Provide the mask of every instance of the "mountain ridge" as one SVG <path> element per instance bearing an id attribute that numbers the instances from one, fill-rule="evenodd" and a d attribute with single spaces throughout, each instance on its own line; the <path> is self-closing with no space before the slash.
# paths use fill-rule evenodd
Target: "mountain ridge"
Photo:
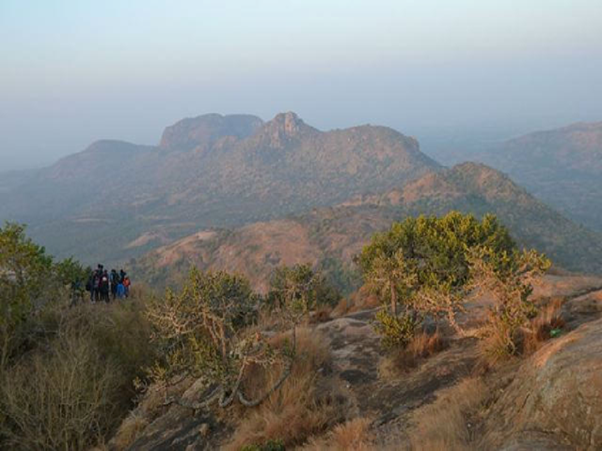
<path id="1" fill-rule="evenodd" d="M 36 178 L 20 189 L 11 189 L 12 181 L 0 195 L 0 218 L 30 223 L 30 234 L 60 258 L 73 255 L 93 265 L 95 260 L 114 261 L 138 255 L 160 243 L 184 236 L 204 227 L 230 227 L 305 211 L 312 208 L 336 204 L 355 194 L 380 191 L 402 184 L 431 170 L 440 170 L 440 165 L 422 153 L 416 140 L 386 127 L 364 126 L 327 131 L 321 131 L 308 125 L 294 113 L 286 111 L 265 122 L 253 115 L 204 115 L 183 120 L 166 128 L 158 146 L 143 146 L 116 140 L 99 140 L 81 152 L 61 159 L 54 165 L 39 171 Z M 144 235 L 160 237 L 155 240 L 141 239 L 145 246 L 132 248 L 127 245 Z"/>
<path id="2" fill-rule="evenodd" d="M 359 278 L 353 267 L 353 258 L 374 233 L 387 229 L 393 221 L 421 214 L 443 215 L 452 209 L 481 216 L 487 213 L 495 213 L 521 245 L 532 247 L 548 253 L 556 263 L 569 269 L 590 272 L 602 272 L 602 242 L 599 236 L 565 218 L 539 201 L 505 175 L 482 164 L 465 163 L 439 172 L 431 172 L 400 187 L 380 193 L 356 196 L 338 205 L 313 210 L 305 214 L 246 225 L 240 228 L 200 231 L 197 239 L 193 235 L 154 250 L 137 260 L 133 270 L 153 284 L 177 283 L 188 267 L 194 264 L 202 269 L 216 269 L 238 272 L 250 278 L 256 290 L 265 291 L 272 272 L 277 266 L 307 263 L 326 270 L 342 288 L 352 288 Z"/>
<path id="3" fill-rule="evenodd" d="M 455 159 L 478 161 L 484 163 L 508 174 L 518 183 L 523 186 L 530 192 L 572 219 L 602 233 L 602 122 L 578 122 L 560 128 L 537 131 L 467 152 L 456 152 Z"/>

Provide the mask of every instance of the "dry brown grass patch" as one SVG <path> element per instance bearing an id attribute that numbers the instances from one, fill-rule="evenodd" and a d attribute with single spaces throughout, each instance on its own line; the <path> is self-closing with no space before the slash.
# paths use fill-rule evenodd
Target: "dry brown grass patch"
<path id="1" fill-rule="evenodd" d="M 302 448 L 305 451 L 319 451 L 323 450 L 340 451 L 371 451 L 376 449 L 374 443 L 374 437 L 369 428 L 373 420 L 366 418 L 356 418 L 338 425 L 324 436 L 320 438 L 311 439 L 307 445 Z"/>
<path id="2" fill-rule="evenodd" d="M 555 329 L 561 329 L 565 326 L 565 322 L 561 315 L 563 300 L 558 298 L 552 300 L 545 306 L 541 308 L 537 316 L 531 322 L 530 330 L 524 334 L 523 350 L 525 354 L 530 354 L 538 350 L 551 336 L 551 331 Z"/>
<path id="3" fill-rule="evenodd" d="M 236 429 L 231 441 L 225 449 L 237 450 L 246 445 L 265 443 L 272 440 L 282 440 L 286 447 L 302 444 L 310 436 L 322 433 L 335 423 L 341 421 L 341 398 L 336 396 L 338 389 L 336 381 L 323 378 L 320 374 L 330 363 L 330 354 L 323 337 L 314 330 L 307 328 L 297 330 L 297 353 L 290 375 L 281 388 L 274 393 L 258 407 L 249 410 L 239 411 L 242 418 Z M 280 376 L 282 369 L 281 365 L 275 365 L 265 371 L 255 367 L 248 375 L 244 390 L 249 396 L 255 396 L 261 393 L 261 388 L 269 385 Z M 272 337 L 272 344 L 277 347 L 290 339 L 290 333 L 284 333 Z M 325 384 L 331 384 L 328 389 L 320 390 Z M 317 394 L 329 392 L 329 396 Z"/>
<path id="4" fill-rule="evenodd" d="M 114 439 L 111 441 L 112 449 L 119 451 L 127 449 L 136 439 L 149 423 L 149 419 L 137 411 L 133 411 L 122 423 L 117 432 Z"/>
<path id="5" fill-rule="evenodd" d="M 325 305 L 321 305 L 311 314 L 310 321 L 313 324 L 317 324 L 325 322 L 331 320 L 331 316 L 333 309 L 329 306 Z"/>
<path id="6" fill-rule="evenodd" d="M 415 336 L 405 349 L 399 350 L 394 350 L 381 360 L 379 366 L 379 373 L 383 378 L 388 379 L 394 378 L 405 371 L 414 368 L 423 360 L 441 351 L 447 347 L 447 342 L 442 336 L 440 332 L 437 330 L 431 334 L 423 331 Z"/>
<path id="7" fill-rule="evenodd" d="M 471 419 L 476 417 L 481 409 L 487 393 L 485 385 L 480 379 L 472 378 L 467 378 L 456 385 L 441 391 L 434 402 L 418 409 L 412 414 L 411 419 L 412 428 L 410 434 L 411 449 L 415 451 L 471 450 L 480 450 L 474 433 L 475 425 L 471 423 Z"/>
<path id="8" fill-rule="evenodd" d="M 348 310 L 350 306 L 350 302 L 348 298 L 344 298 L 339 301 L 337 305 L 332 309 L 331 316 L 335 317 L 339 317 L 343 316 L 348 313 Z"/>

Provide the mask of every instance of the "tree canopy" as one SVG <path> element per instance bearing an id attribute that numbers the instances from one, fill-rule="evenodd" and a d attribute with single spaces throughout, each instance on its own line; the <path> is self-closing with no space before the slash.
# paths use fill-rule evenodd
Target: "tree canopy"
<path id="1" fill-rule="evenodd" d="M 366 245 L 357 260 L 369 289 L 380 298 L 381 302 L 390 304 L 390 314 L 383 311 L 378 315 L 382 331 L 404 331 L 404 339 L 395 338 L 387 341 L 406 343 L 416 327 L 419 314 L 446 315 L 451 325 L 460 331 L 455 319 L 456 312 L 462 309 L 462 304 L 469 291 L 486 289 L 495 296 L 500 305 L 506 305 L 500 311 L 518 310 L 528 312 L 528 299 L 531 293 L 530 280 L 547 269 L 551 262 L 535 251 L 520 251 L 508 231 L 494 215 L 486 215 L 480 220 L 472 215 L 466 215 L 453 211 L 442 217 L 430 216 L 411 217 L 402 222 L 394 223 L 388 231 L 374 235 L 370 243 Z M 519 315 L 512 328 L 527 320 L 527 313 Z M 398 318 L 397 309 L 398 302 L 405 306 L 402 319 Z"/>

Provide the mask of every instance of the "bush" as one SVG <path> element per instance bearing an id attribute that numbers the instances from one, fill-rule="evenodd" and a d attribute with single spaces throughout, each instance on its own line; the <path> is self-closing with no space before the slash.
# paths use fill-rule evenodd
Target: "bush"
<path id="1" fill-rule="evenodd" d="M 487 291 L 493 293 L 497 303 L 490 316 L 491 333 L 490 340 L 501 353 L 513 354 L 515 350 L 515 333 L 533 313 L 533 305 L 528 301 L 532 290 L 530 280 L 549 268 L 549 260 L 534 251 L 519 252 L 508 232 L 493 215 L 485 215 L 481 221 L 470 215 L 463 215 L 457 212 L 451 212 L 441 218 L 423 216 L 407 219 L 401 223 L 394 223 L 388 232 L 374 235 L 369 245 L 365 246 L 357 261 L 362 269 L 367 287 L 378 296 L 383 304 L 390 305 L 390 315 L 382 314 L 377 317 L 377 330 L 384 335 L 383 343 L 388 346 L 406 346 L 417 326 L 407 318 L 414 320 L 420 316 L 431 315 L 436 319 L 443 316 L 458 333 L 464 333 L 456 321 L 456 314 L 463 309 L 463 302 L 470 293 L 476 291 Z M 404 318 L 396 321 L 398 301 L 405 305 Z"/>
<path id="2" fill-rule="evenodd" d="M 413 338 L 419 325 L 419 321 L 409 312 L 399 316 L 393 316 L 385 310 L 380 310 L 375 317 L 376 321 L 375 326 L 376 331 L 381 335 L 381 343 L 386 348 L 400 347 L 404 348 Z"/>
<path id="3" fill-rule="evenodd" d="M 368 288 L 379 297 L 382 303 L 390 305 L 391 314 L 396 317 L 398 301 L 408 309 L 438 316 L 444 314 L 455 328 L 459 330 L 455 320 L 455 314 L 460 309 L 470 277 L 469 255 L 471 249 L 485 247 L 492 250 L 492 255 L 501 256 L 514 249 L 515 245 L 507 231 L 493 215 L 486 215 L 480 222 L 473 215 L 463 215 L 457 212 L 451 212 L 443 217 L 423 216 L 416 218 L 409 218 L 400 223 L 394 223 L 388 232 L 375 234 L 370 242 L 356 259 L 361 269 Z M 390 326 L 383 326 L 381 330 L 390 330 Z"/>
<path id="4" fill-rule="evenodd" d="M 12 359 L 26 351 L 31 345 L 32 335 L 37 332 L 32 321 L 33 317 L 47 306 L 59 302 L 66 304 L 68 291 L 66 287 L 73 284 L 73 288 L 85 270 L 79 263 L 71 259 L 55 263 L 52 257 L 46 254 L 44 247 L 37 245 L 25 235 L 25 225 L 7 223 L 0 231 L 0 371 L 10 365 Z"/>
<path id="5" fill-rule="evenodd" d="M 323 433 L 334 425 L 344 420 L 350 406 L 342 391 L 338 378 L 330 378 L 325 375 L 326 371 L 319 372 L 320 368 L 327 368 L 331 363 L 331 356 L 325 338 L 310 328 L 300 328 L 297 332 L 297 353 L 290 377 L 284 382 L 281 389 L 271 394 L 265 402 L 253 409 L 246 409 L 244 415 L 233 434 L 231 442 L 223 448 L 227 450 L 239 450 L 245 446 L 259 446 L 271 442 L 281 442 L 288 449 L 300 445 L 313 435 Z M 256 396 L 264 392 L 264 387 L 279 378 L 282 370 L 280 365 L 265 367 L 255 367 L 249 374 L 245 388 L 251 396 Z M 271 345 L 278 350 L 290 339 L 290 332 L 276 334 L 270 341 Z"/>
<path id="6" fill-rule="evenodd" d="M 0 400 L 0 444 L 21 449 L 86 449 L 110 436 L 132 406 L 136 394 L 133 379 L 144 376 L 143 368 L 155 357 L 149 340 L 147 323 L 137 304 L 87 305 L 67 308 L 68 303 L 47 305 L 37 316 L 28 320 L 32 330 L 38 331 L 30 340 L 30 348 L 0 374 L 2 386 Z"/>
<path id="7" fill-rule="evenodd" d="M 0 425 L 5 445 L 20 449 L 86 449 L 96 444 L 116 426 L 122 414 L 119 410 L 120 402 L 121 375 L 117 366 L 114 362 L 105 358 L 97 348 L 89 334 L 70 331 L 63 334 L 52 343 L 52 353 L 38 353 L 9 369 L 2 376 L 2 410 L 6 418 Z"/>
<path id="8" fill-rule="evenodd" d="M 532 282 L 550 267 L 551 262 L 544 256 L 534 251 L 515 252 L 504 255 L 504 265 L 500 268 L 495 261 L 497 257 L 490 249 L 482 248 L 473 250 L 470 260 L 472 278 L 471 287 L 475 293 L 491 296 L 493 303 L 488 315 L 488 321 L 485 329 L 486 337 L 483 346 L 485 357 L 489 362 L 494 364 L 500 360 L 520 354 L 521 348 L 521 329 L 531 330 L 532 325 L 531 320 L 537 316 L 537 308 L 530 299 L 533 289 Z"/>
<path id="9" fill-rule="evenodd" d="M 198 410 L 217 400 L 221 407 L 226 407 L 236 400 L 245 405 L 254 405 L 265 399 L 271 392 L 279 387 L 287 376 L 294 353 L 294 336 L 291 344 L 278 352 L 271 348 L 261 333 L 248 327 L 257 318 L 258 298 L 251 290 L 247 279 L 223 272 L 203 273 L 193 269 L 188 281 L 178 294 L 168 290 L 164 299 L 154 301 L 149 304 L 147 315 L 153 326 L 153 340 L 157 345 L 163 357 L 151 370 L 152 379 L 168 386 L 172 378 L 187 375 L 201 379 L 207 386 L 215 388 L 205 401 L 187 406 Z M 256 399 L 247 399 L 242 390 L 247 370 L 255 365 L 270 366 L 282 360 L 287 362 L 280 378 Z M 178 403 L 182 400 L 171 400 Z"/>
<path id="10" fill-rule="evenodd" d="M 320 271 L 314 271 L 308 264 L 299 264 L 291 267 L 283 266 L 276 269 L 270 280 L 270 288 L 267 297 L 267 301 L 270 307 L 277 308 L 281 306 L 286 305 L 302 314 L 305 314 L 321 305 L 331 306 L 335 306 L 341 298 L 340 293 L 331 285 L 327 281 Z"/>
<path id="11" fill-rule="evenodd" d="M 150 328 L 137 303 L 116 303 L 109 305 L 77 305 L 73 302 L 87 271 L 73 259 L 56 262 L 39 246 L 26 237 L 24 225 L 7 224 L 0 233 L 0 447 L 24 449 L 86 449 L 102 441 L 111 433 L 131 406 L 135 392 L 133 379 L 144 375 L 142 368 L 155 358 L 149 340 Z"/>

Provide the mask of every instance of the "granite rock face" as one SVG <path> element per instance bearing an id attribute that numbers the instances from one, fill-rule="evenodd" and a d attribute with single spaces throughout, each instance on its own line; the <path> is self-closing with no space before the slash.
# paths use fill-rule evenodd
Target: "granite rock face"
<path id="1" fill-rule="evenodd" d="M 491 432 L 501 439 L 508 447 L 503 449 L 525 449 L 534 438 L 533 430 L 555 437 L 557 446 L 561 446 L 563 442 L 584 449 L 593 450 L 602 449 L 602 319 L 582 325 L 570 333 L 550 342 L 523 364 L 513 382 L 504 390 L 504 394 L 499 398 L 489 416 L 491 423 L 497 423 L 491 427 Z"/>

